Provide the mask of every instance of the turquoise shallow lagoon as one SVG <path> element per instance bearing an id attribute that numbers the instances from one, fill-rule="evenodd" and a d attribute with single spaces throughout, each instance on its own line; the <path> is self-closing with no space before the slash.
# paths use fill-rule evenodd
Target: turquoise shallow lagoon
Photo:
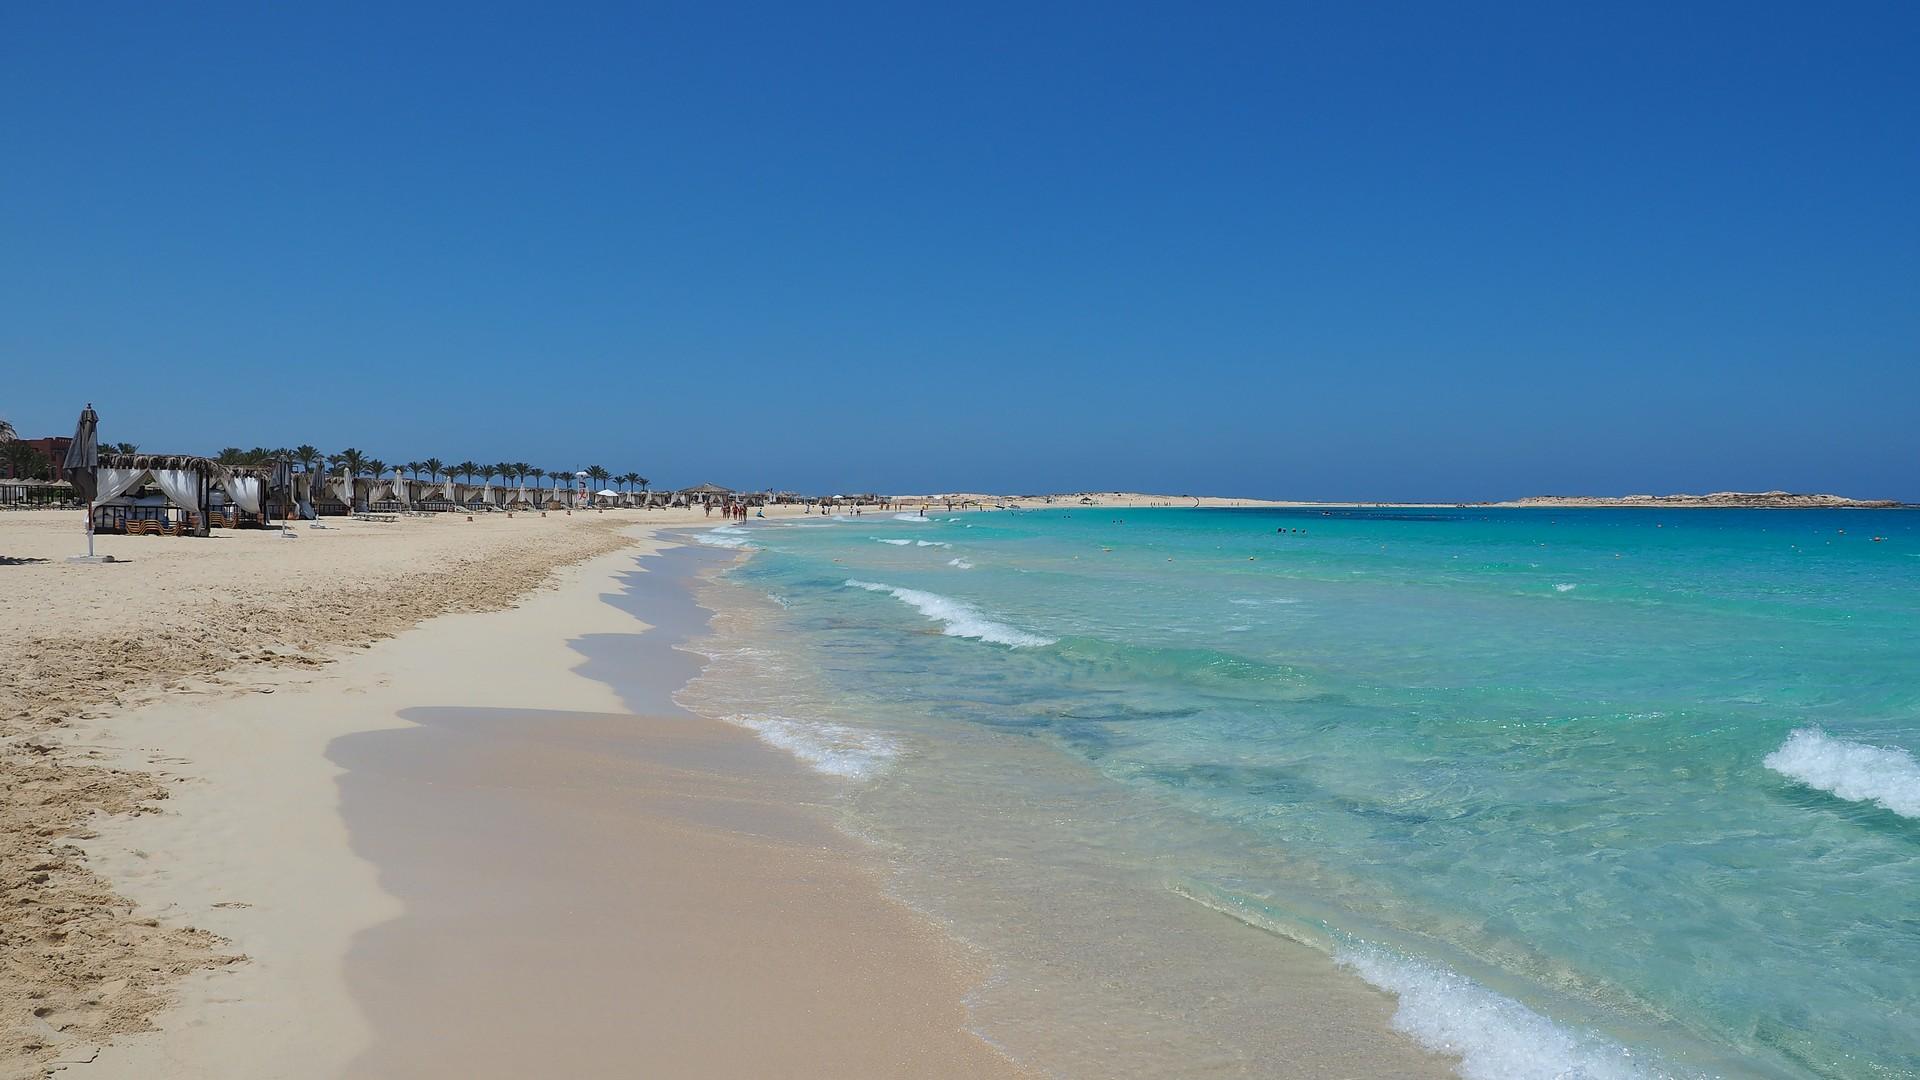
<path id="1" fill-rule="evenodd" d="M 1147 882 L 1242 937 L 1250 966 L 1225 973 L 1251 994 L 1260 950 L 1310 947 L 1398 999 L 1394 1025 L 1474 1077 L 1718 1075 L 1881 1077 L 1920 1075 L 1920 624 L 1920 513 L 1694 510 L 1077 510 L 759 522 L 705 533 L 707 542 L 752 552 L 715 587 L 730 612 L 694 698 L 846 781 L 851 822 L 892 846 L 907 866 L 901 890 L 995 951 L 998 927 L 1048 923 L 1007 914 L 997 896 L 1068 897 L 1125 933 L 1134 969 L 1160 971 L 1187 1005 L 1152 1004 L 1152 988 L 1129 988 L 1145 1014 L 1169 1016 L 1163 1044 L 1188 1024 L 1235 1069 L 1235 988 L 1152 959 L 1151 920 L 1128 913 L 1125 891 L 1089 884 L 1109 872 Z M 1126 957 L 1094 957 L 1113 936 L 1077 940 L 1073 960 L 1125 983 Z M 1046 977 L 1045 944 L 1032 929 L 1007 981 Z M 1022 1014 L 988 993 L 980 1008 L 987 1035 Z"/>

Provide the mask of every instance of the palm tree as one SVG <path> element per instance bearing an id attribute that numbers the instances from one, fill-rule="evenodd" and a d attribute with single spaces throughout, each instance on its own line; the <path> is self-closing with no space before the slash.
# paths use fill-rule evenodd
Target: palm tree
<path id="1" fill-rule="evenodd" d="M 11 423 L 3 419 L 0 419 L 0 443 L 9 443 L 17 440 L 17 432 Z"/>
<path id="2" fill-rule="evenodd" d="M 241 464 L 244 456 L 244 451 L 237 447 L 227 447 L 221 449 L 217 454 L 215 459 L 219 464 L 228 465 L 234 465 Z"/>
<path id="3" fill-rule="evenodd" d="M 538 503 L 544 501 L 539 497 L 542 490 L 542 482 L 546 474 L 546 469 L 528 466 L 525 470 L 526 474 L 533 477 L 536 482 L 535 502 Z"/>
<path id="4" fill-rule="evenodd" d="M 39 478 L 48 461 L 35 447 L 16 439 L 0 443 L 0 458 L 8 467 L 7 472 L 11 477 L 20 479 Z"/>
<path id="5" fill-rule="evenodd" d="M 294 460 L 300 463 L 306 471 L 313 472 L 315 465 L 321 456 L 320 451 L 312 445 L 303 444 L 294 448 L 292 452 Z"/>
<path id="6" fill-rule="evenodd" d="M 368 461 L 367 457 L 356 448 L 347 448 L 338 455 L 346 475 L 350 477 L 357 477 L 365 474 Z"/>
<path id="7" fill-rule="evenodd" d="M 470 484 L 473 476 L 480 468 L 480 464 L 468 460 L 452 467 L 455 473 L 464 477 L 466 482 Z"/>
<path id="8" fill-rule="evenodd" d="M 436 457 L 430 457 L 421 463 L 421 467 L 427 472 L 431 481 L 437 483 L 441 474 L 445 468 L 445 464 Z"/>
<path id="9" fill-rule="evenodd" d="M 364 464 L 367 473 L 377 479 L 383 477 L 387 468 L 387 463 L 379 459 L 368 459 Z"/>
<path id="10" fill-rule="evenodd" d="M 401 466 L 413 479 L 417 480 L 422 467 L 420 461 L 410 461 Z"/>

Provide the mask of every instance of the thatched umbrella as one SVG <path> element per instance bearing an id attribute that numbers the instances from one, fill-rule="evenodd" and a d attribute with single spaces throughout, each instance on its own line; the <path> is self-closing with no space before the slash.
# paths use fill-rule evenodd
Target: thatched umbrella
<path id="1" fill-rule="evenodd" d="M 89 402 L 79 416 L 74 436 L 68 447 L 63 463 L 63 471 L 75 489 L 85 507 L 88 549 L 87 556 L 90 560 L 94 556 L 93 528 L 94 524 L 93 502 L 98 490 L 97 475 L 99 460 L 97 437 L 98 416 Z"/>

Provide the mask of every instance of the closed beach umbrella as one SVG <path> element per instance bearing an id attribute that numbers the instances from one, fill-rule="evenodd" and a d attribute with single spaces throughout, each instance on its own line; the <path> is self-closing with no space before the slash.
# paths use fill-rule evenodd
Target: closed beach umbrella
<path id="1" fill-rule="evenodd" d="M 63 472 L 80 497 L 85 509 L 89 559 L 94 555 L 93 531 L 94 517 L 92 504 L 97 493 L 97 472 L 99 463 L 97 437 L 98 416 L 89 402 L 79 416 L 74 435 L 63 461 Z"/>

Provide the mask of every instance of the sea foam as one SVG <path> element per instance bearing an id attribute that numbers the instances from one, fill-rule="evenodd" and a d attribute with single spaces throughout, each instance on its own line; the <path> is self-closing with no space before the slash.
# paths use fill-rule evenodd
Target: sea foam
<path id="1" fill-rule="evenodd" d="M 879 543 L 896 546 L 910 546 L 914 542 L 907 539 L 891 539 L 874 537 L 874 540 Z"/>
<path id="2" fill-rule="evenodd" d="M 971 638 L 1016 648 L 1045 646 L 1055 643 L 1053 639 L 991 620 L 970 604 L 956 599 L 932 593 L 849 578 L 844 584 L 848 587 L 889 594 L 911 606 L 931 620 L 942 624 L 942 632 L 949 636 Z"/>
<path id="3" fill-rule="evenodd" d="M 808 722 L 771 714 L 750 713 L 725 716 L 728 722 L 750 729 L 765 743 L 787 752 L 817 772 L 850 780 L 865 779 L 883 768 L 898 755 L 898 745 L 880 733 L 831 722 Z"/>
<path id="4" fill-rule="evenodd" d="M 1255 928 L 1332 955 L 1333 959 L 1368 983 L 1395 996 L 1399 1004 L 1390 1024 L 1431 1050 L 1460 1058 L 1457 1072 L 1467 1080 L 1673 1080 L 1670 1073 L 1635 1058 L 1634 1052 L 1590 1033 L 1567 1027 L 1444 966 L 1401 954 L 1311 919 L 1301 919 L 1196 881 L 1170 884 L 1173 893 Z"/>
<path id="5" fill-rule="evenodd" d="M 1881 747 L 1834 738 L 1817 728 L 1804 728 L 1793 731 L 1785 741 L 1762 761 L 1767 768 L 1800 783 L 1849 801 L 1871 802 L 1905 818 L 1920 818 L 1920 764 L 1908 750 L 1894 747 Z"/>
<path id="6" fill-rule="evenodd" d="M 1669 1075 L 1635 1060 L 1630 1050 L 1563 1026 L 1520 1004 L 1448 969 L 1395 954 L 1369 943 L 1339 945 L 1334 958 L 1366 981 L 1397 996 L 1400 1001 L 1391 1025 L 1430 1049 L 1461 1058 L 1457 1071 L 1468 1080 L 1651 1080 Z"/>
<path id="7" fill-rule="evenodd" d="M 732 549 L 747 548 L 749 534 L 746 530 L 729 526 L 722 526 L 698 535 L 695 540 L 706 545 Z"/>
<path id="8" fill-rule="evenodd" d="M 972 569 L 975 565 L 963 558 L 956 557 L 950 560 L 947 565 L 960 569 Z"/>

